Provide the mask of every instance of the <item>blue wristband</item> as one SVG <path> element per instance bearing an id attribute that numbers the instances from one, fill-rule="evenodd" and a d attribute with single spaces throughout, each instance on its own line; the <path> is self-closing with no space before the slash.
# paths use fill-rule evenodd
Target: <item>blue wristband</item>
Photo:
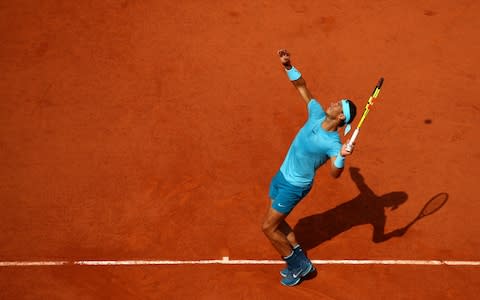
<path id="1" fill-rule="evenodd" d="M 345 157 L 341 156 L 341 155 L 339 152 L 334 162 L 335 167 L 341 169 L 339 168 L 343 168 L 344 166 Z"/>
<path id="2" fill-rule="evenodd" d="M 286 68 L 286 72 L 288 77 L 290 81 L 294 81 L 299 79 L 301 76 L 301 74 L 296 68 L 292 66 L 292 68 L 288 70 Z"/>

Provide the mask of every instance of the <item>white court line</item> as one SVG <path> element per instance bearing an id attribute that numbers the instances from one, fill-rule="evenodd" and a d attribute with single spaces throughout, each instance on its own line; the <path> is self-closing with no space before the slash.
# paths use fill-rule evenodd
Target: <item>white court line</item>
<path id="1" fill-rule="evenodd" d="M 103 261 L 97 260 L 59 261 L 4 261 L 0 262 L 0 267 L 23 267 L 46 266 L 70 266 L 74 265 L 87 266 L 135 266 L 158 265 L 197 265 L 212 264 L 235 265 L 267 265 L 284 264 L 284 260 L 230 260 L 228 256 L 220 260 L 107 260 Z M 436 266 L 440 265 L 459 266 L 480 266 L 480 261 L 443 260 L 312 260 L 312 263 L 319 265 L 423 265 Z"/>

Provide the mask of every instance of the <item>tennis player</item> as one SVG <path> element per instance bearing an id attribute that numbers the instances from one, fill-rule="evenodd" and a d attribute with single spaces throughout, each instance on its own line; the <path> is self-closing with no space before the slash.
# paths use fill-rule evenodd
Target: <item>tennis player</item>
<path id="1" fill-rule="evenodd" d="M 311 190 L 316 170 L 330 159 L 331 163 L 331 176 L 337 178 L 341 175 L 344 168 L 345 157 L 353 153 L 346 150 L 346 144 L 342 145 L 338 130 L 345 125 L 345 135 L 351 129 L 350 124 L 356 116 L 356 106 L 349 99 L 344 99 L 331 103 L 325 110 L 309 91 L 301 74 L 291 63 L 289 51 L 283 49 L 278 51 L 281 62 L 289 79 L 293 84 L 306 104 L 308 112 L 308 118 L 306 122 L 296 135 L 278 172 L 271 181 L 269 195 L 271 199 L 271 204 L 262 226 L 263 232 L 286 262 L 287 267 L 279 273 L 282 275 L 281 285 L 292 286 L 297 284 L 306 276 L 315 270 L 313 265 L 297 242 L 293 231 L 285 219 L 293 209 Z"/>

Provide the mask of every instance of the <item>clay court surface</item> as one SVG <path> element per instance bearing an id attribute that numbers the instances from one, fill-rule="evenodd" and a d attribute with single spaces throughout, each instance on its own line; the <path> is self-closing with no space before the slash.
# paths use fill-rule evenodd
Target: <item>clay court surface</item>
<path id="1" fill-rule="evenodd" d="M 476 299 L 480 293 L 480 204 L 477 190 L 480 176 L 479 105 L 480 1 L 50 1 L 1 1 L 0 15 L 0 299 Z M 386 78 L 381 93 L 360 134 L 355 153 L 347 159 L 345 172 L 339 180 L 330 179 L 327 168 L 319 168 L 313 190 L 287 219 L 312 260 L 330 261 L 316 266 L 319 272 L 293 289 L 279 285 L 281 264 L 199 264 L 211 260 L 248 261 L 281 260 L 261 231 L 261 223 L 269 204 L 268 193 L 269 181 L 277 171 L 294 136 L 306 119 L 306 107 L 283 72 L 275 50 L 287 47 L 315 97 L 324 105 L 348 96 L 362 110 L 379 76 Z M 407 227 L 430 198 L 439 193 L 448 193 L 448 201 L 440 210 Z M 398 264 L 403 261 L 467 261 L 465 265 Z M 373 260 L 379 263 L 363 265 L 333 263 L 343 260 Z M 78 261 L 112 261 L 113 265 L 77 265 Z M 159 263 L 118 265 L 131 259 Z M 28 263 L 66 262 L 47 266 L 24 266 Z M 391 202 L 401 202 L 392 211 Z M 380 264 L 387 259 L 395 262 L 387 265 Z"/>

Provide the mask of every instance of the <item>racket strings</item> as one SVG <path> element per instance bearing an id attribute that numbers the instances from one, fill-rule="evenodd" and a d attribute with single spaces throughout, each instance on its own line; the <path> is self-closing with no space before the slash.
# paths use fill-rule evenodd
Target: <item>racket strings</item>
<path id="1" fill-rule="evenodd" d="M 430 200 L 425 206 L 422 211 L 422 215 L 426 216 L 431 214 L 435 212 L 441 208 L 446 202 L 448 198 L 448 194 L 439 194 Z"/>

